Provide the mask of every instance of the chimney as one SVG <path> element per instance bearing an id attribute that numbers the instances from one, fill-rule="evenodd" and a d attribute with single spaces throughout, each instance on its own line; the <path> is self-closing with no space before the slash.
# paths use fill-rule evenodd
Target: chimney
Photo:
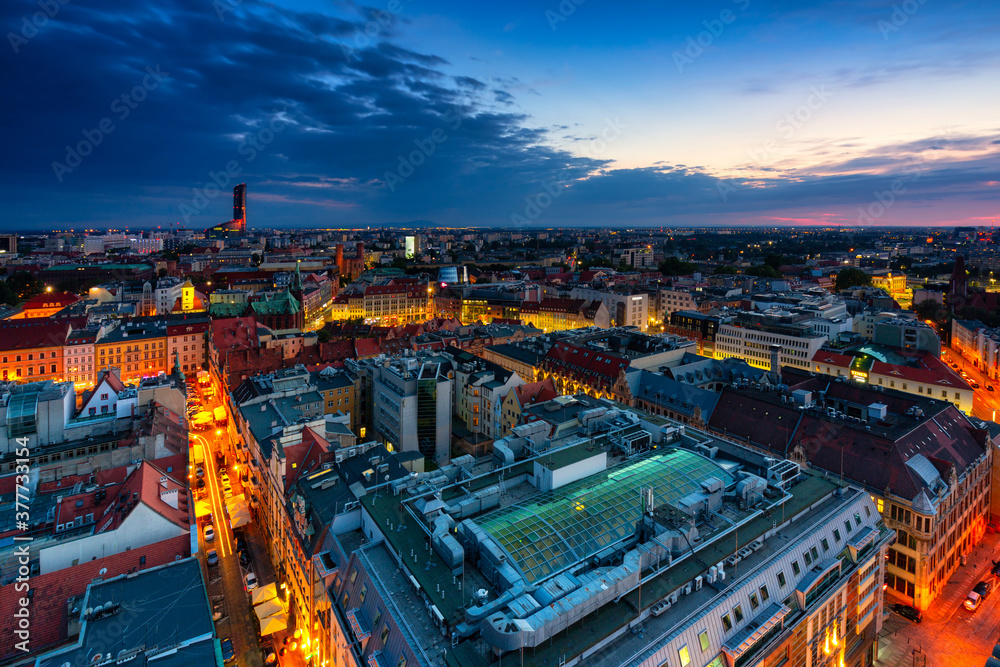
<path id="1" fill-rule="evenodd" d="M 770 345 L 770 372 L 774 378 L 777 384 L 781 384 L 781 375 L 779 357 L 781 350 L 781 345 L 775 344 Z"/>

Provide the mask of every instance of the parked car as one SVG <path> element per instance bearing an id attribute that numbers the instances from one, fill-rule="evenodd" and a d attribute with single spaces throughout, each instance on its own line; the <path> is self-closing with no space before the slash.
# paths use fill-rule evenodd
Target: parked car
<path id="1" fill-rule="evenodd" d="M 221 645 L 224 662 L 228 663 L 235 660 L 235 652 L 232 640 L 229 638 L 222 639 Z"/>
<path id="2" fill-rule="evenodd" d="M 914 623 L 920 623 L 922 620 L 922 613 L 917 609 L 908 605 L 897 603 L 891 603 L 890 608 L 896 613 Z"/>
<path id="3" fill-rule="evenodd" d="M 239 555 L 240 564 L 244 567 L 249 566 L 251 562 L 249 554 L 245 551 L 241 551 Z"/>
<path id="4" fill-rule="evenodd" d="M 205 474 L 204 469 L 202 466 L 198 466 L 196 470 L 196 475 L 198 478 L 202 478 Z"/>
<path id="5" fill-rule="evenodd" d="M 204 531 L 205 540 L 209 542 L 214 541 L 215 537 L 214 525 L 208 524 Z"/>
<path id="6" fill-rule="evenodd" d="M 964 607 L 971 612 L 975 612 L 986 597 L 992 592 L 993 584 L 989 581 L 981 581 L 974 586 L 964 603 Z"/>
<path id="7" fill-rule="evenodd" d="M 977 381 L 972 381 L 971 383 L 971 387 L 975 389 L 981 388 Z"/>
<path id="8" fill-rule="evenodd" d="M 207 563 L 209 566 L 218 564 L 219 560 L 217 552 L 215 549 L 212 549 L 207 552 Z"/>
<path id="9" fill-rule="evenodd" d="M 205 488 L 205 482 L 202 478 L 197 481 L 197 489 L 201 490 Z"/>
<path id="10" fill-rule="evenodd" d="M 1000 560 L 992 561 L 991 575 L 995 577 L 1000 577 Z"/>
<path id="11" fill-rule="evenodd" d="M 991 392 L 994 392 L 995 390 L 993 385 L 987 385 L 987 390 Z"/>
<path id="12" fill-rule="evenodd" d="M 245 574 L 245 580 L 246 590 L 249 591 L 255 589 L 258 585 L 258 581 L 255 574 L 251 570 Z"/>

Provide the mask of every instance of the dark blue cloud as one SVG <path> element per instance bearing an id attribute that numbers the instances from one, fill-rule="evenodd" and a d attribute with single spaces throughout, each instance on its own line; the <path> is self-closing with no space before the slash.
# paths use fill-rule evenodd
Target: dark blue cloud
<path id="1" fill-rule="evenodd" d="M 795 207 L 866 201 L 887 175 L 816 176 L 773 172 L 767 179 L 723 179 L 701 167 L 614 168 L 610 162 L 555 149 L 552 142 L 569 127 L 540 128 L 518 107 L 517 96 L 539 93 L 513 76 L 473 77 L 441 55 L 406 46 L 407 20 L 378 8 L 350 5 L 335 15 L 285 9 L 257 1 L 153 0 L 71 0 L 34 33 L 0 48 L 0 79 L 6 98 L 0 109 L 0 129 L 7 159 L 0 166 L 5 228 L 165 225 L 186 220 L 193 227 L 205 227 L 227 217 L 229 202 L 224 194 L 197 205 L 199 193 L 234 164 L 250 189 L 251 224 L 263 227 L 381 224 L 387 221 L 424 219 L 443 224 L 510 225 L 512 220 L 544 225 L 683 223 L 752 216 Z M 946 196 L 949 188 L 961 188 L 964 195 L 995 199 L 996 161 L 980 154 L 963 162 L 946 161 L 926 167 L 926 177 L 911 186 L 912 201 Z M 855 156 L 838 167 L 882 172 L 906 168 L 896 156 L 935 148 L 928 142 L 892 148 L 892 156 Z M 0 2 L 0 22 L 6 34 L 21 35 L 23 19 L 39 10 L 32 0 Z M 844 80 L 865 84 L 867 79 L 894 75 L 896 70 L 844 71 Z M 969 145 L 987 145 L 993 137 L 965 137 Z M 765 91 L 770 83 L 749 81 L 747 89 Z M 71 152 L 91 148 L 76 164 Z M 581 7 L 579 21 L 597 21 Z"/>

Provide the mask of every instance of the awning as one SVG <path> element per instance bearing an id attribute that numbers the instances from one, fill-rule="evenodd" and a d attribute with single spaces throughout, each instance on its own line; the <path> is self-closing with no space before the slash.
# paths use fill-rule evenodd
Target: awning
<path id="1" fill-rule="evenodd" d="M 249 524 L 251 520 L 251 516 L 248 509 L 242 508 L 235 512 L 230 512 L 230 524 L 233 529 Z"/>
<path id="2" fill-rule="evenodd" d="M 277 597 L 276 583 L 271 583 L 264 586 L 260 586 L 252 591 L 251 594 L 252 603 L 256 605 L 267 600 Z"/>
<path id="3" fill-rule="evenodd" d="M 271 598 L 255 606 L 254 611 L 258 618 L 262 620 L 278 613 L 284 613 L 285 611 L 282 605 L 276 598 Z"/>
<path id="4" fill-rule="evenodd" d="M 212 514 L 211 513 L 211 507 L 210 503 L 206 500 L 197 500 L 195 504 L 195 514 L 198 518 Z"/>
<path id="5" fill-rule="evenodd" d="M 262 636 L 269 635 L 287 628 L 287 615 L 281 613 L 261 619 L 260 623 L 261 627 L 260 634 Z"/>

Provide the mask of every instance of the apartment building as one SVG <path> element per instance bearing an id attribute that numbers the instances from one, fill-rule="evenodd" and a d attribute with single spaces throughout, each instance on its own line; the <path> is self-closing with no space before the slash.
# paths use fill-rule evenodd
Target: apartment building
<path id="1" fill-rule="evenodd" d="M 965 414 L 972 415 L 974 391 L 966 381 L 938 358 L 928 353 L 907 358 L 897 354 L 893 356 L 909 363 L 886 363 L 866 354 L 855 356 L 821 349 L 813 359 L 815 372 L 847 378 L 853 381 L 900 391 L 917 396 L 935 398 L 952 403 Z"/>
<path id="2" fill-rule="evenodd" d="M 426 283 L 410 284 L 369 286 L 364 289 L 363 304 L 364 318 L 387 326 L 422 321 L 431 317 L 430 304 L 431 291 Z"/>
<path id="3" fill-rule="evenodd" d="M 372 368 L 372 410 L 371 417 L 374 434 L 390 451 L 417 452 L 442 464 L 447 463 L 450 458 L 452 417 L 453 413 L 454 367 L 451 359 L 443 355 L 411 352 L 396 358 L 377 357 L 369 362 Z"/>
<path id="4" fill-rule="evenodd" d="M 82 318 L 76 318 L 64 320 L 53 320 L 46 318 L 26 319 L 6 321 L 0 326 L 0 378 L 4 381 L 39 381 L 49 379 L 62 382 L 65 378 L 65 344 L 75 325 L 82 327 L 85 322 Z"/>
<path id="5" fill-rule="evenodd" d="M 766 318 L 738 318 L 733 322 L 719 325 L 715 338 L 714 357 L 718 359 L 734 357 L 742 359 L 751 365 L 770 370 L 772 362 L 772 346 L 779 346 L 778 361 L 780 365 L 808 370 L 815 355 L 828 340 L 825 336 L 815 334 L 811 327 L 795 322 L 783 322 L 775 318 L 774 322 L 768 322 Z"/>
<path id="6" fill-rule="evenodd" d="M 163 320 L 146 320 L 134 319 L 123 322 L 106 332 L 95 340 L 95 366 L 98 371 L 120 368 L 122 381 L 128 383 L 136 383 L 144 377 L 148 377 L 169 371 L 173 362 L 167 358 L 167 323 Z"/>
<path id="7" fill-rule="evenodd" d="M 77 390 L 87 389 L 93 386 L 96 374 L 95 367 L 95 343 L 100 333 L 100 328 L 89 328 L 71 332 L 67 338 L 65 348 L 64 357 L 65 377 L 66 381 L 73 382 Z"/>
<path id="8" fill-rule="evenodd" d="M 453 347 L 448 347 L 444 352 L 455 360 L 454 379 L 454 392 L 455 398 L 454 415 L 475 436 L 475 440 L 484 446 L 496 438 L 501 437 L 504 400 L 513 389 L 524 384 L 524 380 L 518 375 L 500 366 Z"/>
<path id="9" fill-rule="evenodd" d="M 576 286 L 570 292 L 571 298 L 589 301 L 601 301 L 607 308 L 611 326 L 617 327 L 624 326 L 633 326 L 642 331 L 647 330 L 649 315 L 649 295 L 644 292 L 635 292 L 627 290 L 620 292 L 607 289 L 600 289 L 587 286 Z"/>
<path id="10" fill-rule="evenodd" d="M 671 320 L 671 315 L 676 312 L 683 311 L 698 311 L 699 307 L 698 303 L 695 299 L 695 295 L 690 290 L 667 288 L 661 288 L 657 290 L 656 299 L 655 317 L 660 321 L 665 323 Z"/>
<path id="11" fill-rule="evenodd" d="M 569 330 L 593 326 L 604 328 L 611 326 L 607 307 L 603 302 L 597 301 L 588 302 L 578 299 L 547 298 L 539 302 L 523 301 L 520 307 L 520 319 L 524 324 L 533 326 L 545 332 Z"/>
<path id="12" fill-rule="evenodd" d="M 728 387 L 722 391 L 708 426 L 711 430 L 750 443 L 755 447 L 834 474 L 864 489 L 874 499 L 886 525 L 898 535 L 889 553 L 885 581 L 891 597 L 924 610 L 943 593 L 948 580 L 983 535 L 990 517 L 990 498 L 994 445 L 987 424 L 963 415 L 953 404 L 931 398 L 922 398 L 890 389 L 860 385 L 843 378 L 809 374 L 783 367 L 782 380 L 790 388 L 784 392 Z"/>
<path id="13" fill-rule="evenodd" d="M 177 362 L 185 374 L 191 374 L 208 368 L 208 346 L 207 339 L 211 324 L 211 320 L 205 316 L 186 316 L 182 318 L 168 320 L 166 328 L 167 352 L 166 364 L 172 367 Z"/>

